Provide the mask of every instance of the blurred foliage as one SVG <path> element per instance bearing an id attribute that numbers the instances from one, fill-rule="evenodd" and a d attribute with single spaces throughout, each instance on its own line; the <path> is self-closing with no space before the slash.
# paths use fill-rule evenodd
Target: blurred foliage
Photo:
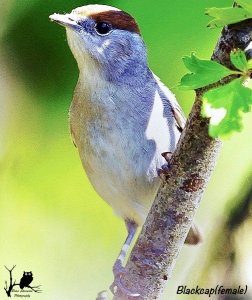
<path id="1" fill-rule="evenodd" d="M 246 286 L 246 275 L 251 278 L 252 255 L 247 256 L 243 254 L 251 251 L 252 236 L 247 234 L 247 230 L 251 231 L 252 227 L 252 186 L 245 183 L 243 183 L 234 197 L 229 200 L 227 207 L 227 214 L 219 225 L 219 229 L 214 236 L 210 251 L 207 254 L 207 259 L 204 266 L 201 271 L 202 276 L 199 276 L 199 284 L 203 286 L 208 284 L 211 282 L 214 287 L 221 282 L 227 286 L 237 287 L 242 284 Z M 227 296 L 219 295 L 218 300 L 228 300 L 235 299 L 231 296 Z M 250 288 L 247 295 L 242 297 L 241 299 L 250 299 L 252 295 Z M 248 177 L 249 182 L 251 182 L 251 173 Z M 245 272 L 245 276 L 241 275 Z M 240 242 L 244 240 L 246 242 Z"/>
<path id="2" fill-rule="evenodd" d="M 3 265 L 11 266 L 16 263 L 15 274 L 19 277 L 25 271 L 33 271 L 34 281 L 42 285 L 43 294 L 33 295 L 34 299 L 95 299 L 98 291 L 108 288 L 112 280 L 111 267 L 126 234 L 123 222 L 115 217 L 110 207 L 99 198 L 89 183 L 82 169 L 76 148 L 72 145 L 68 128 L 68 109 L 78 74 L 77 66 L 67 46 L 64 29 L 48 21 L 48 16 L 55 12 L 68 12 L 75 7 L 89 3 L 101 3 L 98 1 L 76 1 L 1 0 L 2 7 L 0 14 L 3 25 L 0 30 L 0 197 L 0 246 L 1 252 L 0 275 L 0 288 L 4 283 L 7 275 Z M 181 57 L 195 50 L 200 57 L 209 58 L 219 35 L 218 29 L 213 31 L 206 28 L 209 18 L 203 15 L 206 7 L 230 5 L 231 0 L 209 0 L 171 1 L 151 0 L 146 4 L 145 0 L 134 1 L 110 0 L 102 3 L 120 7 L 135 16 L 140 26 L 148 49 L 150 67 L 170 87 L 176 86 L 185 71 Z M 250 113 L 245 118 L 243 132 L 225 143 L 216 169 L 198 213 L 198 222 L 205 233 L 205 240 L 201 247 L 184 247 L 175 269 L 173 278 L 169 281 L 166 295 L 171 299 L 176 299 L 176 289 L 178 285 L 185 284 L 193 286 L 197 284 L 200 271 L 211 242 L 211 235 L 218 231 L 224 217 L 233 206 L 227 202 L 237 191 L 241 184 L 250 185 L 252 180 L 244 177 L 252 162 L 250 137 L 252 128 Z M 182 92 L 172 88 L 185 111 L 189 113 L 194 97 L 193 92 Z M 252 286 L 252 278 L 248 275 L 245 281 Z M 242 253 L 247 261 L 250 254 Z M 194 298 L 180 296 L 181 300 Z M 2 287 L 0 294 L 4 298 L 4 291 Z M 248 226 L 245 235 L 250 230 Z"/>

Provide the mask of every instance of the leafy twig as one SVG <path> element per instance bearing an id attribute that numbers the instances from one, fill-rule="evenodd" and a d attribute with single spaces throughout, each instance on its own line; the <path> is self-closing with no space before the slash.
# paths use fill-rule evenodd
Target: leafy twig
<path id="1" fill-rule="evenodd" d="M 213 28 L 220 27 L 224 27 L 222 26 L 233 24 L 252 18 L 252 5 L 251 0 L 237 0 L 236 3 L 238 4 L 232 7 L 218 8 L 213 7 L 206 10 L 206 15 L 208 15 L 214 18 L 213 20 L 208 23 L 208 27 Z"/>
<path id="2" fill-rule="evenodd" d="M 203 103 L 202 112 L 203 116 L 210 119 L 209 133 L 212 138 L 224 137 L 235 131 L 241 131 L 242 127 L 242 113 L 249 112 L 252 104 L 252 90 L 245 85 L 250 81 L 251 73 L 252 60 L 247 61 L 244 51 L 237 49 L 233 49 L 230 54 L 230 60 L 232 64 L 232 69 L 224 66 L 216 62 L 208 60 L 202 60 L 198 58 L 193 54 L 189 58 L 188 56 L 184 57 L 184 64 L 192 73 L 183 76 L 179 87 L 182 89 L 197 89 L 214 83 L 217 87 L 206 92 L 203 96 Z"/>

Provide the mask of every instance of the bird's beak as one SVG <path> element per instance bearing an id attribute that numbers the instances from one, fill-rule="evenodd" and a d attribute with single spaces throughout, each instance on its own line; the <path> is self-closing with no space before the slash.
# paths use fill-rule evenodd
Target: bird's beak
<path id="1" fill-rule="evenodd" d="M 49 16 L 49 18 L 50 20 L 55 22 L 65 27 L 78 31 L 81 29 L 81 26 L 78 24 L 76 16 L 73 14 L 59 14 L 55 13 Z"/>

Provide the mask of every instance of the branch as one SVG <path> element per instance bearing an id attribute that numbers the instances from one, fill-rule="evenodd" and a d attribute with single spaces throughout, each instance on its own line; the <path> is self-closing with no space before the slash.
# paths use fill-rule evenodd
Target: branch
<path id="1" fill-rule="evenodd" d="M 9 296 L 7 297 L 11 297 L 11 292 L 14 286 L 19 285 L 15 283 L 17 281 L 14 281 L 14 283 L 12 283 L 12 272 L 13 270 L 16 266 L 15 264 L 12 268 L 12 269 L 8 269 L 5 265 L 5 267 L 9 272 L 10 276 L 10 280 L 9 289 L 7 286 L 7 281 L 5 281 L 6 288 L 5 286 L 4 289 L 5 290 L 7 295 Z"/>
<path id="2" fill-rule="evenodd" d="M 202 89 L 196 91 L 196 99 L 179 142 L 171 160 L 171 170 L 167 180 L 162 183 L 160 187 L 142 230 L 140 235 L 133 249 L 125 268 L 125 272 L 121 278 L 122 285 L 127 289 L 140 296 L 135 297 L 126 295 L 118 288 L 113 300 L 134 299 L 159 299 L 163 291 L 166 281 L 170 278 L 179 253 L 183 245 L 187 234 L 192 224 L 193 218 L 201 200 L 215 165 L 221 145 L 219 140 L 210 138 L 208 134 L 209 120 L 201 117 L 202 94 L 207 90 L 213 86 Z M 244 49 L 251 40 L 252 26 L 252 20 L 247 20 L 234 25 L 225 27 L 214 51 L 212 59 L 230 67 L 229 55 L 232 48 L 239 48 Z"/>
<path id="3" fill-rule="evenodd" d="M 29 285 L 27 287 L 31 289 L 32 290 L 37 293 L 41 293 L 43 291 L 40 289 L 41 285 L 35 286 L 33 287 Z"/>

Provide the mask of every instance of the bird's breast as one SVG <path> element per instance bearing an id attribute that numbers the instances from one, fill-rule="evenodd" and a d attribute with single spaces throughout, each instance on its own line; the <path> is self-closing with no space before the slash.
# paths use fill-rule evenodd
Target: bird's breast
<path id="1" fill-rule="evenodd" d="M 151 103 L 144 102 L 142 98 L 137 95 L 115 90 L 110 85 L 106 89 L 106 93 L 91 92 L 78 84 L 70 110 L 70 125 L 74 141 L 78 149 L 83 166 L 90 181 L 100 196 L 110 204 L 122 217 L 131 217 L 141 224 L 153 200 L 160 181 L 157 175 L 157 169 L 165 162 L 160 153 L 167 151 L 172 151 L 170 142 L 174 134 L 175 126 L 168 128 L 167 117 L 164 112 L 160 98 L 154 96 Z M 134 215 L 129 216 L 129 212 Z"/>

